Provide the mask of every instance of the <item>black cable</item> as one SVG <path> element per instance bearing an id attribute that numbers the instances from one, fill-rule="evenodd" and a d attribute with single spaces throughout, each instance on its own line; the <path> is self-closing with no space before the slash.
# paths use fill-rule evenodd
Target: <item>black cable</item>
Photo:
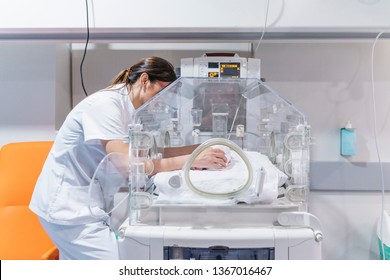
<path id="1" fill-rule="evenodd" d="M 89 40 L 89 25 L 88 0 L 85 1 L 86 5 L 86 9 L 87 27 L 87 35 L 86 42 L 82 59 L 80 65 L 80 75 L 82 87 L 84 92 L 86 96 L 88 96 L 87 92 L 85 88 L 83 76 L 83 66 L 87 51 Z"/>

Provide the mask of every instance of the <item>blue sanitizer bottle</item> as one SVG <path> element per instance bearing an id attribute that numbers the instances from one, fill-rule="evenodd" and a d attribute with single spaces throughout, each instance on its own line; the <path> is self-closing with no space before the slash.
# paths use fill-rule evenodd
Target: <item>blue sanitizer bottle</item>
<path id="1" fill-rule="evenodd" d="M 345 126 L 345 127 L 340 129 L 340 152 L 342 156 L 347 156 L 345 157 L 354 156 L 356 153 L 356 131 L 352 126 L 350 121 L 348 121 Z"/>

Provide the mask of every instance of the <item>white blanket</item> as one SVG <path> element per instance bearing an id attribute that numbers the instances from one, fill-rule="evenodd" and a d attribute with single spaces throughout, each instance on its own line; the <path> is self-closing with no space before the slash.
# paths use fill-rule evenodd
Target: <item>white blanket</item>
<path id="1" fill-rule="evenodd" d="M 155 175 L 154 182 L 157 188 L 159 195 L 155 203 L 160 204 L 201 204 L 205 205 L 226 204 L 234 204 L 244 202 L 249 204 L 256 203 L 270 203 L 276 199 L 278 194 L 278 187 L 285 183 L 287 176 L 271 163 L 267 157 L 257 152 L 250 152 L 246 151 L 245 153 L 251 164 L 253 171 L 253 181 L 247 190 L 232 198 L 225 199 L 212 198 L 195 193 L 186 184 L 184 178 L 184 174 L 182 170 L 169 172 L 161 172 Z M 248 177 L 248 170 L 245 164 L 239 155 L 231 149 L 231 159 L 228 166 L 222 170 L 190 170 L 190 176 L 192 184 L 200 190 L 220 194 L 233 192 L 239 187 L 244 185 Z M 259 195 L 256 191 L 258 182 L 256 173 L 263 169 L 264 182 L 262 191 Z"/>

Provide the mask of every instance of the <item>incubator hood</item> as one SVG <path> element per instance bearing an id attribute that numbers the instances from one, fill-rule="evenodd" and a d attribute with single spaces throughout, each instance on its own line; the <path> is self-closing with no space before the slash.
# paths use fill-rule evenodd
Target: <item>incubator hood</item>
<path id="1" fill-rule="evenodd" d="M 310 128 L 307 123 L 304 115 L 296 108 L 271 88 L 259 79 L 253 78 L 220 78 L 198 77 L 181 77 L 160 92 L 136 111 L 134 120 L 135 124 L 142 124 L 142 130 L 152 136 L 154 144 L 149 156 L 156 158 L 163 157 L 167 148 L 201 144 L 212 139 L 225 139 L 227 143 L 232 143 L 246 153 L 257 153 L 268 158 L 273 166 L 286 176 L 280 193 L 289 203 L 300 204 L 304 209 L 307 202 L 308 193 Z M 259 179 L 259 170 L 253 170 L 252 174 L 242 175 L 247 176 L 253 175 L 253 180 Z"/>
<path id="2" fill-rule="evenodd" d="M 140 158 L 146 159 L 167 157 L 172 150 L 191 145 L 197 145 L 182 169 L 168 172 L 160 172 L 148 179 L 149 184 L 139 184 L 131 178 L 130 189 L 129 218 L 118 229 L 119 252 L 122 259 L 321 259 L 321 225 L 316 217 L 307 212 L 309 186 L 308 182 L 310 129 L 302 113 L 259 79 L 245 77 L 225 78 L 197 77 L 180 77 L 137 110 L 130 133 L 130 154 L 134 163 Z M 229 162 L 226 168 L 215 170 L 194 170 L 191 163 L 207 148 L 217 148 L 223 150 Z M 141 149 L 146 142 L 150 148 L 147 157 Z M 226 72 L 234 75 L 237 68 Z M 151 190 L 147 195 L 144 190 Z"/>

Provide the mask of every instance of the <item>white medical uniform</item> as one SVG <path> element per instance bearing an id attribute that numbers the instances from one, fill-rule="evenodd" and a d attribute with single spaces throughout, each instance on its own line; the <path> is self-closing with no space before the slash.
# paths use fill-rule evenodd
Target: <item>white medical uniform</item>
<path id="1" fill-rule="evenodd" d="M 100 140 L 124 140 L 128 134 L 128 126 L 132 120 L 134 109 L 124 83 L 111 88 L 99 91 L 89 96 L 79 103 L 68 115 L 57 136 L 39 177 L 30 204 L 30 209 L 38 215 L 42 224 L 60 251 L 60 259 L 118 259 L 118 250 L 115 233 L 111 232 L 106 224 L 108 216 L 98 217 L 91 215 L 88 205 L 89 201 L 88 192 L 90 181 L 98 165 L 106 154 Z"/>

